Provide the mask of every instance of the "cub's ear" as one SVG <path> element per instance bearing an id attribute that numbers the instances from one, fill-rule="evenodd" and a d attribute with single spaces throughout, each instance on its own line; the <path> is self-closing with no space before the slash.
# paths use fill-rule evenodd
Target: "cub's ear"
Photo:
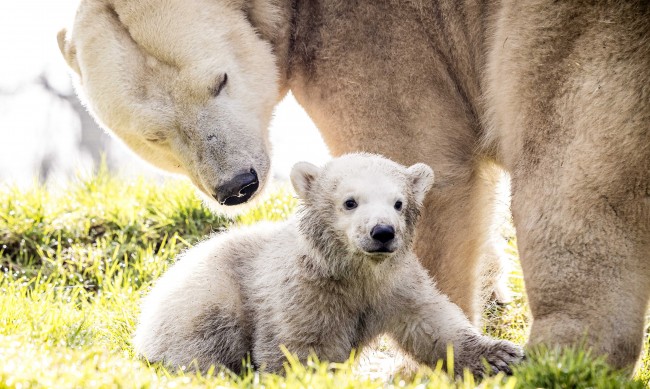
<path id="1" fill-rule="evenodd" d="M 409 167 L 407 171 L 410 178 L 415 198 L 418 204 L 422 204 L 428 192 L 431 188 L 434 182 L 434 171 L 427 165 L 420 162 Z"/>
<path id="2" fill-rule="evenodd" d="M 293 167 L 290 176 L 291 181 L 294 188 L 299 197 L 305 199 L 311 189 L 312 185 L 319 173 L 320 168 L 308 162 L 298 162 Z"/>
<path id="3" fill-rule="evenodd" d="M 76 47 L 70 40 L 66 39 L 67 32 L 65 28 L 58 32 L 57 37 L 59 48 L 64 58 L 69 66 L 81 77 L 81 73 L 77 60 Z"/>

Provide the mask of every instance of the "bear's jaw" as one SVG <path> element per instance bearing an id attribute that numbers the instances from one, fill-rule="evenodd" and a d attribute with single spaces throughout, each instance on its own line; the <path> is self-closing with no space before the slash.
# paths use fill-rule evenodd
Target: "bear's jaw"
<path id="1" fill-rule="evenodd" d="M 391 253 L 366 253 L 363 260 L 370 263 L 374 265 L 382 264 L 388 260 L 392 257 Z"/>
<path id="2" fill-rule="evenodd" d="M 298 262 L 302 268 L 314 277 L 322 279 L 341 281 L 351 281 L 358 282 L 368 278 L 375 279 L 378 267 L 384 268 L 386 264 L 391 263 L 394 259 L 397 253 L 368 253 L 364 251 L 349 252 L 339 251 L 335 252 L 331 251 L 327 251 L 323 252 L 316 247 L 310 246 L 304 255 L 300 256 Z"/>

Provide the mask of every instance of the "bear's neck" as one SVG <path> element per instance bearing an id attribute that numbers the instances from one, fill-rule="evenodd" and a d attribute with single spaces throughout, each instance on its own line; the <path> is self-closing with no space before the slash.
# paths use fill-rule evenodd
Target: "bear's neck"
<path id="1" fill-rule="evenodd" d="M 406 50 L 430 51 L 429 55 L 441 64 L 451 64 L 449 70 L 463 98 L 476 105 L 482 98 L 483 70 L 487 63 L 487 46 L 491 44 L 495 17 L 500 8 L 500 1 L 457 2 L 452 0 L 441 2 L 362 2 L 352 5 L 347 1 L 319 0 L 242 0 L 249 19 L 261 37 L 272 45 L 279 71 L 279 89 L 283 97 L 291 88 L 304 107 L 313 92 L 304 90 L 305 86 L 319 81 L 318 88 L 328 83 L 337 82 L 342 63 L 349 63 L 352 59 L 346 57 L 347 62 L 341 62 L 331 56 L 337 53 L 352 53 L 370 55 L 384 49 L 375 37 L 361 38 L 357 36 L 368 32 L 369 24 L 377 24 L 372 28 L 383 29 L 382 36 L 395 35 L 394 48 L 407 41 L 397 39 L 410 27 L 420 37 Z M 401 62 L 401 55 L 389 60 L 378 56 L 376 61 L 385 62 L 381 68 L 387 71 L 394 67 L 411 66 Z M 478 113 L 481 107 L 475 107 Z"/>
<path id="2" fill-rule="evenodd" d="M 353 274 L 358 274 L 359 270 L 353 254 L 348 249 L 347 245 L 338 234 L 321 221 L 319 221 L 317 215 L 310 211 L 299 210 L 298 226 L 299 234 L 303 242 L 304 252 L 305 256 L 302 260 L 302 264 L 314 276 L 326 279 L 341 280 L 348 278 Z"/>
<path id="3" fill-rule="evenodd" d="M 276 60 L 276 65 L 279 71 L 279 84 L 282 97 L 287 93 L 288 89 L 289 69 L 289 54 L 294 28 L 295 13 L 297 0 L 245 0 L 244 10 L 253 27 L 255 28 L 260 36 L 271 44 Z"/>

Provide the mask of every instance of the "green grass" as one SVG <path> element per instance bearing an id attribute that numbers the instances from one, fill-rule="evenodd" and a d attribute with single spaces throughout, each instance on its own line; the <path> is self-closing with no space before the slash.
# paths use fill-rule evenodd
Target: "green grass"
<path id="1" fill-rule="evenodd" d="M 122 181 L 101 172 L 97 176 L 81 179 L 60 190 L 37 186 L 28 190 L 0 186 L 0 365 L 0 388 L 109 388 L 190 387 L 343 388 L 422 387 L 441 388 L 503 388 L 566 387 L 641 388 L 650 378 L 650 362 L 646 357 L 634 381 L 609 368 L 603 361 L 578 350 L 533 352 L 526 363 L 518 367 L 511 378 L 500 375 L 479 381 L 468 375 L 461 380 L 450 379 L 440 366 L 418 371 L 414 376 L 386 381 L 360 374 L 353 363 L 330 365 L 312 359 L 304 366 L 292 360 L 283 376 L 250 372 L 237 377 L 221 370 L 205 375 L 169 371 L 158 365 L 150 365 L 134 356 L 130 341 L 138 311 L 138 302 L 154 280 L 164 272 L 178 253 L 215 231 L 220 231 L 236 223 L 250 224 L 260 220 L 282 220 L 293 211 L 297 202 L 286 187 L 281 187 L 256 208 L 234 220 L 214 215 L 202 206 L 190 185 L 181 180 L 157 184 L 142 180 Z M 486 308 L 486 331 L 492 335 L 523 343 L 528 323 L 521 271 L 516 268 L 510 276 L 516 299 L 510 306 Z M 513 243 L 508 250 L 514 257 L 516 253 Z"/>

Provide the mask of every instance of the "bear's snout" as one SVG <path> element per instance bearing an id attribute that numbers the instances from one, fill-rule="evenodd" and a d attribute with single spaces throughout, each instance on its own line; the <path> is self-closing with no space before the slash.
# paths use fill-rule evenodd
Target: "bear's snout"
<path id="1" fill-rule="evenodd" d="M 393 226 L 384 224 L 378 224 L 373 227 L 370 233 L 371 238 L 375 241 L 382 244 L 374 251 L 379 252 L 390 252 L 394 251 L 388 247 L 395 237 L 395 230 Z"/>
<path id="2" fill-rule="evenodd" d="M 249 200 L 259 187 L 259 182 L 257 172 L 251 168 L 249 172 L 237 175 L 230 180 L 217 187 L 214 196 L 217 201 L 222 205 L 228 206 L 241 204 Z"/>

